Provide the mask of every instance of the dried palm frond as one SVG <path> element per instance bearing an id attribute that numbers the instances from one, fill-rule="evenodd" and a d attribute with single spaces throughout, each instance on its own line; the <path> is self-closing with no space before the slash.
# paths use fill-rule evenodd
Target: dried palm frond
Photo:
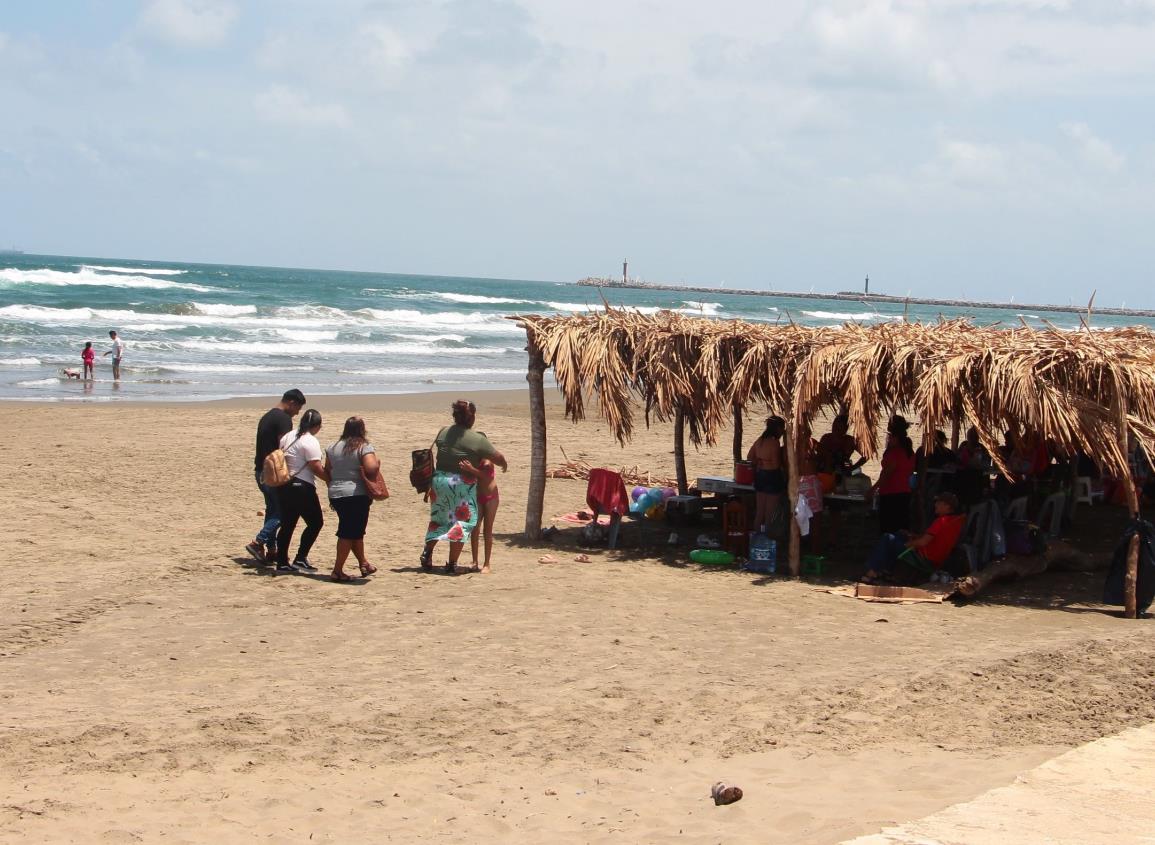
<path id="1" fill-rule="evenodd" d="M 552 369 L 570 419 L 584 419 L 586 394 L 595 396 L 600 414 L 621 444 L 630 439 L 638 406 L 649 419 L 669 420 L 681 411 L 694 444 L 713 444 L 732 419 L 733 409 L 763 405 L 802 426 L 827 409 L 845 407 L 863 455 L 877 455 L 876 433 L 889 414 L 901 410 L 931 431 L 957 420 L 973 426 L 996 461 L 1003 430 L 1031 430 L 1063 450 L 1085 452 L 1107 472 L 1124 477 L 1128 471 L 1124 444 L 1131 435 L 1148 454 L 1155 455 L 1155 334 L 1143 327 L 1071 332 L 1052 327 L 977 327 L 960 318 L 927 324 L 905 322 L 823 328 L 694 318 L 666 310 L 649 316 L 625 309 L 610 309 L 576 316 L 514 315 Z"/>

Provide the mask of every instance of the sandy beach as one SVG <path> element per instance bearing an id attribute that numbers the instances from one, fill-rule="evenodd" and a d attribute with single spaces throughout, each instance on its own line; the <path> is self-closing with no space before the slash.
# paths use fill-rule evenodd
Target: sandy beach
<path id="1" fill-rule="evenodd" d="M 3 404 L 11 444 L 3 457 L 5 561 L 0 576 L 0 839 L 4 842 L 728 842 L 833 843 L 922 818 L 1012 782 L 1016 776 L 1081 744 L 1155 721 L 1150 621 L 1127 621 L 1097 604 L 1102 573 L 1056 573 L 997 587 L 967 606 L 870 604 L 819 592 L 820 583 L 698 568 L 662 544 L 666 532 L 626 528 L 623 550 L 589 549 L 590 563 L 578 563 L 572 536 L 536 547 L 523 543 L 529 438 L 525 393 L 478 392 L 478 424 L 507 455 L 493 576 L 424 574 L 416 561 L 428 512 L 407 482 L 410 450 L 429 445 L 456 395 L 309 398 L 326 418 L 320 441 L 330 444 L 350 412 L 364 415 L 394 495 L 373 509 L 366 546 L 380 573 L 351 585 L 327 581 L 335 518 L 312 554 L 322 576 L 274 576 L 253 564 L 242 548 L 259 528 L 261 501 L 251 475 L 254 424 L 272 400 L 169 404 Z M 594 465 L 633 466 L 673 475 L 671 428 L 655 424 L 622 450 L 595 418 L 574 427 L 551 400 L 550 465 L 583 453 Z M 584 506 L 584 481 L 550 480 L 546 517 Z M 691 476 L 729 472 L 729 444 L 688 455 Z M 745 799 L 715 808 L 708 792 L 717 779 L 739 784 Z M 835 567 L 822 583 L 841 583 L 852 570 Z"/>

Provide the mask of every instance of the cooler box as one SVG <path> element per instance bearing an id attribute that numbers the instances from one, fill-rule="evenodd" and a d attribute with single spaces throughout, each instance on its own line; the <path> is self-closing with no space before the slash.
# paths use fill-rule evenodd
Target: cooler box
<path id="1" fill-rule="evenodd" d="M 729 493 L 734 484 L 734 480 L 730 478 L 711 476 L 697 477 L 697 486 L 702 492 L 715 493 Z"/>
<path id="2" fill-rule="evenodd" d="M 667 522 L 680 526 L 698 522 L 702 516 L 703 506 L 701 498 L 697 496 L 674 496 L 667 499 L 665 505 L 666 509 L 665 514 Z"/>

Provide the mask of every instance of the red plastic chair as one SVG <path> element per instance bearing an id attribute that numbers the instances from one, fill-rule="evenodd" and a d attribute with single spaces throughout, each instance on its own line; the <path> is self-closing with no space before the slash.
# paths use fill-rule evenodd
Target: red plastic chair
<path id="1" fill-rule="evenodd" d="M 587 487 L 586 500 L 596 522 L 600 514 L 608 514 L 611 518 L 607 547 L 615 549 L 622 516 L 629 512 L 629 498 L 620 473 L 602 468 L 590 469 Z"/>

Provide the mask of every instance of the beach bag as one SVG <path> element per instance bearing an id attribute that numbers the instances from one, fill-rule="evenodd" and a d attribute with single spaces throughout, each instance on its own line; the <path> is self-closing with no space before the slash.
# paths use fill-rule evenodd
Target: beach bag
<path id="1" fill-rule="evenodd" d="M 384 480 L 380 465 L 373 476 L 368 475 L 362 463 L 360 468 L 360 472 L 367 495 L 374 501 L 381 501 L 389 498 L 389 490 Z"/>
<path id="2" fill-rule="evenodd" d="M 434 467 L 434 461 L 432 447 L 412 451 L 412 467 L 409 475 L 411 484 L 418 493 L 424 494 L 428 492 L 431 486 Z"/>
<path id="3" fill-rule="evenodd" d="M 1022 520 L 1014 520 L 1006 523 L 1005 540 L 1007 553 L 1024 556 L 1033 556 L 1045 553 L 1047 546 L 1046 537 L 1038 526 L 1028 521 Z"/>

